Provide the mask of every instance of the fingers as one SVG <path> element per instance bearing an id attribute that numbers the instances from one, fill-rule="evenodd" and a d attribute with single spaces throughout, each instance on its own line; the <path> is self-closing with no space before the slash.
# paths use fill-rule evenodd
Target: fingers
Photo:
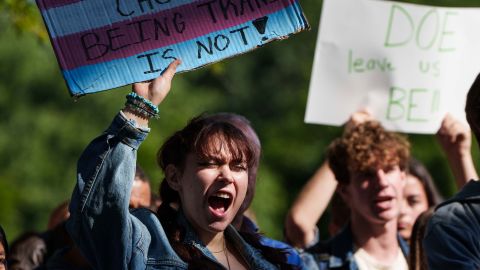
<path id="1" fill-rule="evenodd" d="M 452 116 L 451 115 L 447 113 L 442 121 L 441 126 L 437 133 L 438 136 L 443 140 L 445 140 L 451 142 L 451 143 L 454 142 L 455 136 L 453 133 L 454 129 L 452 127 L 453 123 L 454 125 L 454 120 Z"/>
<path id="2" fill-rule="evenodd" d="M 447 141 L 451 143 L 462 141 L 469 138 L 469 131 L 468 127 L 458 120 L 451 115 L 447 114 L 442 121 L 441 126 L 437 133 L 440 138 Z"/>
<path id="3" fill-rule="evenodd" d="M 157 106 L 163 101 L 170 91 L 171 86 L 171 82 L 175 74 L 176 70 L 178 66 L 182 62 L 179 60 L 173 60 L 168 66 L 162 74 L 153 80 L 145 81 L 132 84 L 132 91 L 150 101 L 153 105 Z M 146 121 L 145 127 L 149 123 Z"/>
<path id="4" fill-rule="evenodd" d="M 367 108 L 363 108 L 353 113 L 348 120 L 345 125 L 344 131 L 347 132 L 357 126 L 365 122 L 371 121 L 375 120 L 371 111 Z"/>
<path id="5" fill-rule="evenodd" d="M 169 65 L 162 73 L 162 74 L 153 80 L 150 86 L 150 88 L 152 88 L 153 93 L 151 94 L 155 94 L 155 92 L 168 92 L 170 88 L 171 84 L 177 68 L 181 63 L 180 59 L 175 59 L 177 60 L 172 61 Z"/>
<path id="6" fill-rule="evenodd" d="M 181 60 L 179 59 L 175 59 L 177 60 L 172 61 L 167 68 L 162 74 L 161 76 L 168 80 L 172 80 L 175 74 L 177 67 L 181 64 Z"/>
<path id="7" fill-rule="evenodd" d="M 133 91 L 136 92 L 140 92 L 148 90 L 148 89 L 151 84 L 156 82 L 160 80 L 170 82 L 173 78 L 175 74 L 177 67 L 181 64 L 181 60 L 177 59 L 173 61 L 172 61 L 167 68 L 163 71 L 161 75 L 154 79 L 146 81 L 135 83 L 131 86 L 133 86 Z"/>
<path id="8" fill-rule="evenodd" d="M 350 121 L 355 125 L 356 125 L 369 121 L 373 120 L 373 117 L 371 113 L 368 109 L 364 108 L 352 114 Z"/>
<path id="9" fill-rule="evenodd" d="M 171 87 L 171 83 L 172 81 L 178 66 L 182 63 L 179 59 L 172 61 L 162 74 L 154 80 L 149 86 L 149 93 L 150 99 L 153 103 L 157 105 L 161 103 L 170 91 Z"/>

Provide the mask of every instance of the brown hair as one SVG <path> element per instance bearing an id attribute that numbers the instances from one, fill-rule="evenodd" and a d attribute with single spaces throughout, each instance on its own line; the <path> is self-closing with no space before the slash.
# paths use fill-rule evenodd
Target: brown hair
<path id="1" fill-rule="evenodd" d="M 401 170 L 406 170 L 410 152 L 409 148 L 410 146 L 406 138 L 398 134 L 386 131 L 377 121 L 368 121 L 358 125 L 348 131 L 341 137 L 335 140 L 331 143 L 327 152 L 327 158 L 330 166 L 338 182 L 344 184 L 349 184 L 352 173 L 363 173 L 367 174 L 379 168 L 387 168 L 398 165 Z"/>
<path id="2" fill-rule="evenodd" d="M 52 230 L 60 224 L 61 224 L 68 219 L 70 215 L 69 208 L 70 201 L 68 200 L 63 202 L 54 209 L 50 215 L 47 227 L 48 230 Z"/>
<path id="3" fill-rule="evenodd" d="M 429 208 L 429 209 L 422 213 L 417 219 L 413 227 L 412 231 L 412 235 L 410 241 L 410 251 L 408 259 L 409 269 L 414 270 L 427 270 L 428 268 L 427 260 L 424 247 L 423 246 L 423 240 L 425 233 L 426 227 L 428 223 L 434 212 L 433 208 Z"/>
<path id="4" fill-rule="evenodd" d="M 419 180 L 423 187 L 425 191 L 427 198 L 428 203 L 428 207 L 434 207 L 443 201 L 443 199 L 437 189 L 430 174 L 423 164 L 415 158 L 411 157 L 408 164 L 408 173 L 414 176 Z"/>
<path id="5" fill-rule="evenodd" d="M 8 260 L 9 251 L 9 248 L 7 238 L 4 230 L 3 229 L 1 225 L 0 226 L 0 244 L 2 244 L 4 248 L 5 252 L 5 256 Z"/>
<path id="6" fill-rule="evenodd" d="M 467 120 L 477 140 L 480 141 L 480 84 L 480 73 L 476 78 L 469 91 L 467 95 L 465 111 Z"/>
<path id="7" fill-rule="evenodd" d="M 136 164 L 136 167 L 134 179 L 135 181 L 139 181 L 150 184 L 150 179 L 147 175 L 143 169 L 140 165 Z"/>

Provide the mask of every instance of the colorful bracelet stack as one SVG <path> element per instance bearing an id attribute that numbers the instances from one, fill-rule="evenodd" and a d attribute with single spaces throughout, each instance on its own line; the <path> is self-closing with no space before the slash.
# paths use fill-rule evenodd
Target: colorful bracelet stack
<path id="1" fill-rule="evenodd" d="M 140 116 L 144 118 L 158 118 L 159 116 L 159 110 L 157 106 L 156 106 L 148 100 L 141 96 L 133 92 L 129 93 L 126 97 L 127 101 L 126 100 L 125 106 L 127 109 Z"/>

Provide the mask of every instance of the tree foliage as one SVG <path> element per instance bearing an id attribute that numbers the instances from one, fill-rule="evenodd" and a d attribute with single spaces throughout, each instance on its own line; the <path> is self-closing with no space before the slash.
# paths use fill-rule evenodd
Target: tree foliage
<path id="1" fill-rule="evenodd" d="M 32 1 L 20 0 L 5 0 L 0 3 L 0 141 L 0 222 L 6 229 L 11 238 L 24 231 L 31 230 L 41 231 L 45 229 L 50 211 L 57 205 L 70 197 L 75 182 L 76 162 L 81 152 L 88 142 L 108 125 L 112 117 L 122 106 L 128 87 L 87 96 L 76 101 L 70 98 L 56 61 L 38 10 Z M 173 91 L 161 108 L 161 119 L 152 125 L 153 131 L 140 150 L 139 162 L 150 175 L 156 188 L 163 177 L 155 162 L 156 151 L 167 135 L 180 128 L 192 117 L 203 112 L 231 111 L 247 116 L 252 122 L 262 140 L 263 152 L 256 196 L 253 207 L 261 227 L 270 236 L 281 238 L 284 214 L 301 187 L 323 160 L 325 150 L 330 141 L 341 133 L 341 128 L 305 124 L 303 120 L 321 7 L 321 1 L 303 0 L 302 5 L 312 27 L 311 31 L 299 34 L 287 40 L 273 43 L 253 52 L 191 72 L 178 75 L 175 80 Z M 432 136 L 411 135 L 413 153 L 429 167 L 444 195 L 450 195 L 455 191 L 451 174 L 438 146 Z M 431 1 L 408 1 L 411 2 L 447 5 L 478 5 L 477 1 Z"/>

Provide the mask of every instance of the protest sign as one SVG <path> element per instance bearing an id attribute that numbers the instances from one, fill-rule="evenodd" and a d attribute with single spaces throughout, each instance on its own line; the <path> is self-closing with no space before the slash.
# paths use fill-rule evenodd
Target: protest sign
<path id="1" fill-rule="evenodd" d="M 297 0 L 104 0 L 36 0 L 46 24 L 56 56 L 71 94 L 77 96 L 104 90 L 157 77 L 173 59 L 180 58 L 183 62 L 177 71 L 186 71 L 257 48 L 273 40 L 284 38 L 309 27 Z"/>
<path id="2" fill-rule="evenodd" d="M 438 129 L 445 113 L 449 112 L 459 119 L 465 119 L 463 111 L 466 93 L 480 70 L 480 36 L 478 30 L 480 23 L 480 8 L 445 8 L 388 1 L 360 0 L 324 0 L 305 118 L 305 122 L 333 125 L 340 125 L 347 121 L 351 113 L 364 108 L 369 108 L 377 119 L 389 130 L 414 133 L 435 133 Z"/>

